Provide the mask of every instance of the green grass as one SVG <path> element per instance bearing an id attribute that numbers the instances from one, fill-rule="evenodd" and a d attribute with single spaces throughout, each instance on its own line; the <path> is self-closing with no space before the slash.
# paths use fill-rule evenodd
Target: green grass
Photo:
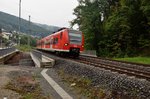
<path id="1" fill-rule="evenodd" d="M 30 52 L 33 48 L 33 47 L 26 45 L 19 45 L 21 46 L 17 46 L 15 47 L 21 51 L 26 52 Z"/>
<path id="2" fill-rule="evenodd" d="M 150 57 L 134 57 L 130 58 L 115 58 L 115 60 L 119 60 L 124 61 L 137 63 L 150 64 Z"/>

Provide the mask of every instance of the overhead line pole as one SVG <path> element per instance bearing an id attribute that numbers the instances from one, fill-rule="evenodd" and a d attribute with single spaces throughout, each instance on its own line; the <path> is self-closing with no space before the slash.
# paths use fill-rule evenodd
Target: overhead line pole
<path id="1" fill-rule="evenodd" d="M 31 33 L 31 21 L 30 20 L 31 16 L 29 15 L 29 35 Z M 30 37 L 28 34 L 28 46 L 30 46 Z"/>
<path id="2" fill-rule="evenodd" d="M 21 25 L 20 27 L 21 23 L 21 0 L 19 2 L 19 29 L 18 40 L 18 44 L 20 47 L 20 36 L 19 38 L 20 33 Z"/>

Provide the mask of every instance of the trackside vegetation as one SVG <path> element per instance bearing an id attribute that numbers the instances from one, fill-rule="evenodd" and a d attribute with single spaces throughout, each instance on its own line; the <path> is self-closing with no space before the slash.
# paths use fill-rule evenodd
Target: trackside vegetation
<path id="1" fill-rule="evenodd" d="M 34 38 L 28 35 L 21 35 L 20 38 L 21 38 L 20 41 L 20 46 L 17 46 L 15 47 L 21 51 L 25 52 L 29 52 L 30 51 L 36 47 L 36 41 L 39 39 L 37 38 L 34 37 Z"/>
<path id="2" fill-rule="evenodd" d="M 77 0 L 79 1 L 79 5 L 74 9 L 74 15 L 77 17 L 71 22 L 72 26 L 73 26 L 77 24 L 78 25 L 80 30 L 84 33 L 85 39 L 85 45 L 86 49 L 91 50 L 96 50 L 98 56 L 105 57 L 125 57 L 146 56 L 150 56 L 150 4 L 150 0 Z"/>
<path id="3" fill-rule="evenodd" d="M 25 52 L 29 52 L 35 47 L 32 47 L 28 45 L 19 45 L 21 46 L 17 46 L 15 47 L 21 51 Z"/>
<path id="4" fill-rule="evenodd" d="M 150 64 L 150 57 L 134 57 L 130 58 L 115 58 L 115 60 L 118 60 L 132 62 L 137 63 Z"/>

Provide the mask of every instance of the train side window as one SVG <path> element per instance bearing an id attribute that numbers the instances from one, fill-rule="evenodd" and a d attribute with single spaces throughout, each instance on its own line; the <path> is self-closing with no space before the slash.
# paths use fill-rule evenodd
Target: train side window
<path id="1" fill-rule="evenodd" d="M 43 47 L 44 43 L 44 42 L 42 42 L 41 44 Z"/>
<path id="2" fill-rule="evenodd" d="M 53 44 L 53 39 L 51 39 L 50 42 L 50 44 Z"/>
<path id="3" fill-rule="evenodd" d="M 50 41 L 47 41 L 46 45 L 50 45 Z"/>
<path id="4" fill-rule="evenodd" d="M 52 44 L 51 43 L 50 39 L 48 42 L 48 45 Z"/>
<path id="5" fill-rule="evenodd" d="M 53 44 L 57 44 L 58 42 L 58 38 L 54 38 Z"/>
<path id="6" fill-rule="evenodd" d="M 56 40 L 54 37 L 53 44 L 55 44 Z"/>
<path id="7" fill-rule="evenodd" d="M 52 43 L 55 44 L 56 40 L 55 38 L 54 38 Z"/>
<path id="8" fill-rule="evenodd" d="M 58 38 L 56 38 L 56 45 L 58 42 Z"/>

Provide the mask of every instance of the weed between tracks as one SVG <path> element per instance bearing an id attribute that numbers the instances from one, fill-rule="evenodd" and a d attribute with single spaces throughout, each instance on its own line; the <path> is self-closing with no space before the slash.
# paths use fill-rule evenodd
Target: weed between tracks
<path id="1" fill-rule="evenodd" d="M 14 91 L 18 93 L 22 96 L 20 99 L 50 99 L 50 97 L 43 96 L 41 89 L 39 85 L 35 80 L 34 77 L 26 76 L 20 76 L 22 77 L 17 77 L 11 80 L 5 87 L 7 89 Z"/>

